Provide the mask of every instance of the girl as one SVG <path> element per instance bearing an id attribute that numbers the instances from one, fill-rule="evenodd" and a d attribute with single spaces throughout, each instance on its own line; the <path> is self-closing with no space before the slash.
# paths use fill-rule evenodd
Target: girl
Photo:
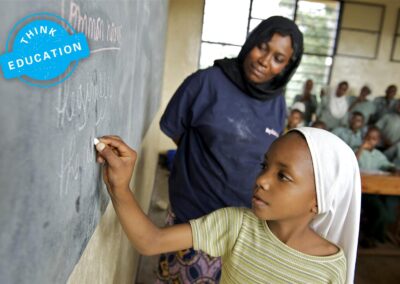
<path id="1" fill-rule="evenodd" d="M 292 130 L 273 143 L 265 156 L 261 172 L 256 179 L 252 200 L 252 209 L 230 207 L 218 210 L 206 216 L 191 220 L 187 223 L 164 228 L 157 228 L 139 208 L 129 188 L 129 184 L 136 158 L 136 153 L 117 137 L 107 136 L 100 139 L 101 143 L 97 144 L 99 162 L 107 161 L 104 170 L 104 179 L 119 219 L 130 240 L 140 253 L 147 255 L 190 248 L 204 251 L 212 256 L 221 256 L 223 265 L 221 283 L 353 283 L 359 222 L 361 189 L 358 165 L 353 151 L 340 139 L 333 134 L 321 129 L 303 127 Z"/>
<path id="2" fill-rule="evenodd" d="M 349 87 L 348 81 L 343 81 L 338 84 L 337 89 L 328 89 L 328 95 L 321 95 L 321 103 L 318 110 L 318 120 L 325 122 L 328 130 L 331 130 L 335 128 L 343 125 L 347 125 L 347 116 L 349 105 L 349 97 L 345 95 Z"/>
<path id="3" fill-rule="evenodd" d="M 267 148 L 283 131 L 286 113 L 284 89 L 300 62 L 303 51 L 303 36 L 293 21 L 276 15 L 260 23 L 251 33 L 244 44 L 237 58 L 216 60 L 213 67 L 198 71 L 187 78 L 178 89 L 169 103 L 160 121 L 160 127 L 178 146 L 169 180 L 169 195 L 173 219 L 169 223 L 180 224 L 212 212 L 220 208 L 231 206 L 251 206 L 252 188 L 258 167 Z M 220 261 L 192 250 L 160 256 L 159 283 L 172 281 L 170 275 L 179 271 L 180 276 L 194 282 L 191 275 L 201 275 L 211 283 L 218 282 L 220 273 Z"/>

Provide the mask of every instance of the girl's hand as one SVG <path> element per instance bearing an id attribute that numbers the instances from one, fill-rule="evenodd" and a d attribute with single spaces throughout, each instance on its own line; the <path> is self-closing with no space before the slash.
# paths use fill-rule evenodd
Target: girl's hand
<path id="1" fill-rule="evenodd" d="M 371 150 L 373 149 L 373 145 L 371 144 L 369 140 L 364 140 L 361 146 L 361 148 L 367 150 Z"/>
<path id="2" fill-rule="evenodd" d="M 97 161 L 101 163 L 104 162 L 103 169 L 103 179 L 107 186 L 109 192 L 112 197 L 119 192 L 129 190 L 129 185 L 134 168 L 137 156 L 136 152 L 127 145 L 125 143 L 119 136 L 104 136 L 99 139 L 101 141 L 96 145 L 97 153 Z"/>

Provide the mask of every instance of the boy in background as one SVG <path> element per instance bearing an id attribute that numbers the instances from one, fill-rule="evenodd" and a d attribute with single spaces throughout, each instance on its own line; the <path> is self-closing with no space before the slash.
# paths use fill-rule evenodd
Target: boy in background
<path id="1" fill-rule="evenodd" d="M 356 111 L 354 112 L 353 112 L 350 120 L 349 127 L 342 126 L 335 128 L 332 132 L 340 138 L 354 150 L 355 150 L 361 146 L 362 142 L 362 128 L 364 124 L 364 117 L 362 113 L 357 111 Z"/>
<path id="2" fill-rule="evenodd" d="M 369 194 L 362 194 L 362 220 L 360 230 L 360 245 L 364 247 L 376 247 L 376 241 L 384 242 L 387 226 L 394 221 L 396 214 L 395 210 L 397 206 L 398 197 L 392 196 L 388 196 Z M 358 160 L 360 171 L 389 171 L 394 169 L 394 165 L 386 157 L 383 153 L 376 148 L 376 147 L 380 141 L 380 129 L 372 125 L 368 130 L 361 145 L 356 152 L 356 156 Z"/>

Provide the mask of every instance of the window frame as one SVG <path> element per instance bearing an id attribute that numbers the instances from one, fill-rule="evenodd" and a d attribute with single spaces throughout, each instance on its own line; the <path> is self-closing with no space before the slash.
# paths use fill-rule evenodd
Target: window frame
<path id="1" fill-rule="evenodd" d="M 340 13 L 341 14 L 340 21 L 340 25 L 338 28 L 339 34 L 338 32 L 337 38 L 338 46 L 340 39 L 340 33 L 343 31 L 351 31 L 355 32 L 373 34 L 377 35 L 377 40 L 375 46 L 375 52 L 373 57 L 367 56 L 357 55 L 351 54 L 341 53 L 336 50 L 336 55 L 347 57 L 357 58 L 370 60 L 374 60 L 378 57 L 381 38 L 386 10 L 386 6 L 383 4 L 370 3 L 354 1 L 346 1 L 341 3 L 342 5 Z M 378 31 L 372 31 L 367 29 L 347 28 L 342 26 L 343 14 L 346 8 L 346 4 L 351 4 L 363 6 L 373 6 L 381 8 L 381 15 L 379 27 Z"/>
<path id="2" fill-rule="evenodd" d="M 393 39 L 392 44 L 390 61 L 393 62 L 400 62 L 400 58 L 398 59 L 394 58 L 395 54 L 394 55 L 396 48 L 396 43 L 400 45 L 400 7 L 398 10 L 396 24 L 394 31 Z"/>

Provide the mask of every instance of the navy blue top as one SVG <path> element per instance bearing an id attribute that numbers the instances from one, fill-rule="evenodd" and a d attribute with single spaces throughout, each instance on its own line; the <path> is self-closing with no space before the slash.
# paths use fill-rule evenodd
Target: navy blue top
<path id="1" fill-rule="evenodd" d="M 161 119 L 160 126 L 163 132 L 174 140 L 180 140 L 169 181 L 169 195 L 172 211 L 177 215 L 176 223 L 186 222 L 191 219 L 200 217 L 222 207 L 233 206 L 243 206 L 250 207 L 253 188 L 257 176 L 265 153 L 271 144 L 283 130 L 285 118 L 285 101 L 282 94 L 272 99 L 265 101 L 258 100 L 245 94 L 229 80 L 219 67 L 211 67 L 207 69 L 198 71 L 187 78 L 178 89 L 169 103 L 166 110 Z"/>

